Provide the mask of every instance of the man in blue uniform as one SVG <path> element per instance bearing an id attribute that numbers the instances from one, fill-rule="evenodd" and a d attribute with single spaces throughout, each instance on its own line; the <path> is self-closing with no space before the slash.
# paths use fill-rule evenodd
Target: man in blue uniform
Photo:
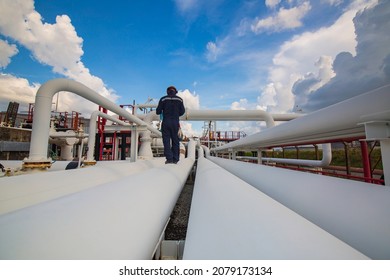
<path id="1" fill-rule="evenodd" d="M 166 158 L 166 164 L 170 163 L 174 163 L 176 164 L 179 160 L 179 138 L 178 134 L 179 128 L 179 117 L 185 113 L 185 109 L 182 98 L 176 95 L 178 90 L 173 86 L 167 87 L 167 95 L 162 97 L 159 101 L 158 106 L 156 110 L 156 114 L 162 114 L 162 134 L 164 149 L 164 154 Z"/>

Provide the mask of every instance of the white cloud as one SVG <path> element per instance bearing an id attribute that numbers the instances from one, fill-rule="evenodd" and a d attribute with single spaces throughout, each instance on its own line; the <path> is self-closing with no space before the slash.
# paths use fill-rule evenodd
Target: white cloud
<path id="1" fill-rule="evenodd" d="M 321 0 L 322 3 L 328 4 L 332 6 L 337 6 L 343 3 L 343 0 Z"/>
<path id="2" fill-rule="evenodd" d="M 17 54 L 18 52 L 18 50 L 15 44 L 10 44 L 6 41 L 0 39 L 0 68 L 5 68 L 11 61 L 11 57 Z"/>
<path id="3" fill-rule="evenodd" d="M 231 108 L 233 110 L 246 110 L 248 106 L 248 100 L 244 98 L 245 99 L 240 99 L 237 103 L 237 101 L 232 103 Z"/>
<path id="4" fill-rule="evenodd" d="M 19 111 L 26 111 L 29 103 L 34 103 L 36 93 L 40 85 L 38 84 L 30 84 L 28 80 L 26 79 L 14 77 L 15 76 L 4 74 L 0 74 L 0 108 L 7 108 L 9 101 L 16 102 L 20 104 Z"/>
<path id="5" fill-rule="evenodd" d="M 196 95 L 196 93 L 192 93 L 187 89 L 186 89 L 182 91 L 179 91 L 177 95 L 181 97 L 183 100 L 185 107 L 189 109 L 193 109 L 198 110 L 200 107 L 199 95 Z"/>
<path id="6" fill-rule="evenodd" d="M 377 6 L 366 9 L 358 13 L 354 20 L 358 44 L 356 48 L 356 55 L 346 52 L 340 52 L 335 59 L 333 64 L 333 68 L 336 75 L 327 83 L 316 91 L 311 92 L 305 106 L 306 110 L 315 110 L 341 101 L 376 88 L 390 83 L 390 51 L 388 47 L 390 44 L 390 36 L 388 31 L 390 28 L 390 23 L 388 19 L 390 16 L 390 1 L 381 1 Z"/>
<path id="7" fill-rule="evenodd" d="M 198 130 L 193 127 L 193 123 L 184 121 L 181 121 L 180 124 L 180 126 L 184 135 L 188 137 L 200 136 L 202 135 L 202 131 Z"/>
<path id="8" fill-rule="evenodd" d="M 70 18 L 66 15 L 56 16 L 56 22 L 52 24 L 44 22 L 40 14 L 34 8 L 34 0 L 7 0 L 0 3 L 0 33 L 7 37 L 11 38 L 30 50 L 35 59 L 42 64 L 51 66 L 55 72 L 82 83 L 115 102 L 118 97 L 113 90 L 106 87 L 101 79 L 91 74 L 89 70 L 81 61 L 83 53 L 82 45 L 83 39 L 78 36 Z M 90 112 L 96 109 L 96 106 L 89 102 L 81 102 L 76 98 L 64 98 L 64 107 L 70 108 L 76 106 L 81 110 Z M 79 106 L 85 104 L 85 108 Z"/>
<path id="9" fill-rule="evenodd" d="M 272 8 L 276 7 L 281 1 L 282 0 L 266 0 L 265 3 L 266 6 Z"/>
<path id="10" fill-rule="evenodd" d="M 317 87 L 322 85 L 325 81 L 329 81 L 332 74 L 329 66 L 338 53 L 345 51 L 355 54 L 355 49 L 357 44 L 354 31 L 353 18 L 358 10 L 348 10 L 331 26 L 322 28 L 314 32 L 306 32 L 300 35 L 294 36 L 291 40 L 287 41 L 280 47 L 280 51 L 273 57 L 273 64 L 270 68 L 269 75 L 269 84 L 258 99 L 259 107 L 271 112 L 286 112 L 290 111 L 294 108 L 295 98 L 293 91 L 293 87 L 296 82 L 308 79 L 317 79 L 316 84 Z M 272 100 L 270 100 L 270 93 L 271 91 Z M 312 87 L 316 86 L 312 83 Z M 304 97 L 303 93 L 300 97 Z M 319 79 L 324 81 L 317 81 Z"/>
<path id="11" fill-rule="evenodd" d="M 197 0 L 174 0 L 175 3 L 180 13 L 187 13 L 196 8 L 197 6 Z"/>
<path id="12" fill-rule="evenodd" d="M 206 57 L 209 62 L 213 62 L 217 60 L 218 55 L 220 51 L 219 47 L 217 47 L 216 43 L 212 42 L 208 42 L 206 48 L 207 49 L 206 53 Z"/>
<path id="13" fill-rule="evenodd" d="M 281 7 L 276 15 L 263 19 L 256 19 L 254 23 L 253 23 L 251 27 L 252 31 L 258 34 L 264 32 L 278 32 L 283 30 L 292 29 L 302 26 L 302 18 L 310 11 L 311 7 L 310 2 L 306 1 L 301 4 L 301 5 L 288 9 Z"/>

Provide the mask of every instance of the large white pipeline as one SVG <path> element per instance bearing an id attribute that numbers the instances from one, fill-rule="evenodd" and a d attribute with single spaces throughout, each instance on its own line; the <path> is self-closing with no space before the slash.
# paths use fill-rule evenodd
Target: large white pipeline
<path id="1" fill-rule="evenodd" d="M 185 114 L 181 119 L 190 120 L 213 120 L 217 121 L 238 120 L 242 121 L 244 120 L 248 121 L 249 120 L 265 120 L 267 127 L 271 127 L 275 125 L 274 120 L 270 114 L 264 111 L 260 110 L 191 110 L 187 109 Z"/>
<path id="2" fill-rule="evenodd" d="M 235 161 L 213 157 L 208 157 L 212 161 L 284 205 L 363 253 L 372 259 L 390 259 L 390 221 L 389 217 L 390 211 L 390 191 L 388 187 L 332 177 L 289 170 L 256 164 Z"/>
<path id="3" fill-rule="evenodd" d="M 121 178 L 152 168 L 163 166 L 164 162 L 163 158 L 158 158 L 151 160 L 142 160 L 132 163 L 125 161 L 110 162 L 99 161 L 94 167 L 88 168 L 65 170 L 64 163 L 68 164 L 70 162 L 57 162 L 53 164 L 53 168 L 63 168 L 60 170 L 49 172 L 41 172 L 25 175 L 1 178 L 0 191 L 0 214 L 2 214 L 14 211 L 50 200 L 91 188 L 100 184 L 112 182 Z"/>
<path id="4" fill-rule="evenodd" d="M 205 158 L 199 158 L 186 240 L 183 259 L 292 259 L 306 260 L 311 259 L 367 259 L 364 255 L 332 235 L 248 184 Z"/>
<path id="5" fill-rule="evenodd" d="M 99 259 L 103 260 L 112 259 L 151 259 L 158 244 L 159 240 L 183 186 L 195 162 L 191 159 L 184 159 L 176 165 L 164 165 L 160 167 L 151 168 L 139 173 L 123 177 L 117 180 L 99 185 L 84 191 L 45 202 L 0 216 L 0 259 L 37 259 L 41 260 L 54 259 Z M 92 167 L 82 171 L 89 171 L 96 167 Z"/>
<path id="6" fill-rule="evenodd" d="M 246 147 L 248 148 L 252 147 L 256 148 L 299 144 L 306 143 L 324 142 L 330 140 L 355 137 L 365 137 L 365 128 L 361 122 L 374 120 L 378 121 L 377 116 L 381 113 L 381 117 L 390 120 L 390 84 L 377 89 L 333 105 L 271 128 L 262 131 L 222 146 L 212 149 L 212 152 Z"/>
<path id="7" fill-rule="evenodd" d="M 274 114 L 266 112 L 262 110 L 198 110 L 186 109 L 186 113 L 180 118 L 183 120 L 200 120 L 205 121 L 209 120 L 220 121 L 265 121 L 267 127 L 272 127 L 275 125 L 275 121 L 289 121 L 293 119 L 298 118 L 302 116 L 302 114 Z"/>
<path id="8" fill-rule="evenodd" d="M 47 144 L 49 136 L 50 113 L 54 94 L 60 91 L 67 91 L 72 92 L 106 108 L 111 111 L 114 112 L 139 125 L 145 125 L 150 130 L 156 134 L 161 135 L 159 131 L 151 125 L 144 122 L 127 111 L 84 85 L 75 81 L 64 79 L 54 79 L 47 82 L 40 87 L 36 95 L 35 102 L 34 116 L 33 118 L 34 128 L 32 131 L 29 158 L 23 161 L 26 166 L 34 165 L 34 163 L 46 163 L 51 161 L 47 157 Z"/>

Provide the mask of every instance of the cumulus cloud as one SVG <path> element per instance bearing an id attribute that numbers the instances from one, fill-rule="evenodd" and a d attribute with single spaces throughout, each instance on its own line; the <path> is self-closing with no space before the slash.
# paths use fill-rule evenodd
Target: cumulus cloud
<path id="1" fill-rule="evenodd" d="M 6 41 L 0 39 L 0 69 L 3 68 L 7 67 L 7 66 L 11 61 L 11 57 L 17 54 L 18 52 L 18 50 L 15 44 L 10 44 Z"/>
<path id="2" fill-rule="evenodd" d="M 354 55 L 356 51 L 355 49 L 357 45 L 353 20 L 356 14 L 363 7 L 356 7 L 345 12 L 335 23 L 328 27 L 324 27 L 312 32 L 307 32 L 295 36 L 291 39 L 283 43 L 279 51 L 273 58 L 273 64 L 270 68 L 268 76 L 269 83 L 261 93 L 258 99 L 258 107 L 271 112 L 287 112 L 293 110 L 295 105 L 302 106 L 305 104 L 295 104 L 295 99 L 297 95 L 297 102 L 307 101 L 309 97 L 309 92 L 299 92 L 297 89 L 314 90 L 329 81 L 334 74 L 330 65 L 339 53 L 344 52 L 348 52 Z"/>
<path id="3" fill-rule="evenodd" d="M 280 8 L 276 15 L 268 17 L 264 19 L 256 19 L 251 27 L 252 31 L 258 34 L 264 32 L 279 32 L 284 30 L 293 29 L 302 26 L 302 20 L 305 15 L 310 11 L 311 7 L 310 2 L 306 1 L 301 4 L 295 7 L 287 9 L 283 7 Z M 275 1 L 270 1 L 272 5 L 276 3 Z"/>
<path id="4" fill-rule="evenodd" d="M 197 93 L 192 93 L 187 89 L 186 89 L 182 91 L 179 91 L 177 95 L 181 97 L 183 100 L 185 108 L 192 109 L 198 110 L 200 107 L 199 95 L 195 94 Z"/>
<path id="5" fill-rule="evenodd" d="M 390 51 L 388 47 L 390 44 L 390 36 L 388 31 L 390 28 L 390 23 L 388 19 L 390 16 L 390 1 L 383 1 L 373 8 L 368 8 L 358 13 L 354 19 L 356 38 L 358 43 L 356 47 L 356 56 L 349 52 L 340 52 L 336 57 L 333 64 L 333 68 L 335 75 L 329 82 L 325 84 L 320 88 L 310 93 L 307 102 L 304 107 L 309 111 L 318 109 L 341 101 L 376 88 L 390 83 L 390 77 L 389 73 L 390 63 Z"/>
<path id="6" fill-rule="evenodd" d="M 33 0 L 16 1 L 12 0 L 5 0 L 0 5 L 0 33 L 9 38 L 11 38 L 24 47 L 31 51 L 33 57 L 40 63 L 46 65 L 51 66 L 54 72 L 82 83 L 115 102 L 118 97 L 112 89 L 107 88 L 101 79 L 91 74 L 88 68 L 82 63 L 81 58 L 83 54 L 82 44 L 84 40 L 78 36 L 70 18 L 66 15 L 57 16 L 55 22 L 51 24 L 44 21 L 39 13 L 35 9 Z M 72 107 L 74 105 L 83 111 L 91 111 L 96 109 L 96 106 L 89 102 L 83 101 L 79 98 L 72 95 L 73 98 L 64 98 L 64 109 Z M 84 109 L 81 105 L 87 106 Z"/>
<path id="7" fill-rule="evenodd" d="M 26 111 L 28 108 L 28 103 L 34 103 L 36 91 L 37 91 L 40 85 L 38 84 L 30 84 L 27 79 L 19 78 L 6 74 L 0 74 L 0 107 L 7 108 L 8 104 L 10 100 L 20 103 L 20 107 L 19 107 L 21 111 Z"/>
<path id="8" fill-rule="evenodd" d="M 266 6 L 270 8 L 273 8 L 277 6 L 281 1 L 282 0 L 266 0 L 265 3 Z"/>
<path id="9" fill-rule="evenodd" d="M 199 95 L 197 95 L 194 91 L 193 94 L 190 90 L 187 89 L 183 90 L 179 90 L 178 94 L 177 95 L 181 97 L 183 100 L 185 108 L 188 109 L 199 110 L 200 106 L 200 102 Z M 202 134 L 202 131 L 198 130 L 193 126 L 193 122 L 185 121 L 181 121 L 180 123 L 183 134 L 188 137 L 198 136 Z"/>
<path id="10" fill-rule="evenodd" d="M 304 105 L 308 102 L 308 98 L 310 93 L 318 89 L 330 81 L 335 75 L 332 67 L 333 59 L 328 56 L 323 56 L 314 64 L 318 69 L 317 73 L 310 72 L 306 74 L 295 82 L 292 88 L 292 92 L 294 93 L 295 99 L 295 108 L 299 108 L 302 109 L 302 105 Z"/>

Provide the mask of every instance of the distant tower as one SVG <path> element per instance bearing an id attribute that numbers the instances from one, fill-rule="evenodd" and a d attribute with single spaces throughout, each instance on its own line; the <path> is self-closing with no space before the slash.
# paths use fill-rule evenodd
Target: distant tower
<path id="1" fill-rule="evenodd" d="M 4 122 L 10 126 L 13 127 L 15 126 L 16 119 L 18 111 L 19 105 L 19 103 L 15 102 L 9 102 L 8 108 L 6 113 L 5 115 Z"/>

